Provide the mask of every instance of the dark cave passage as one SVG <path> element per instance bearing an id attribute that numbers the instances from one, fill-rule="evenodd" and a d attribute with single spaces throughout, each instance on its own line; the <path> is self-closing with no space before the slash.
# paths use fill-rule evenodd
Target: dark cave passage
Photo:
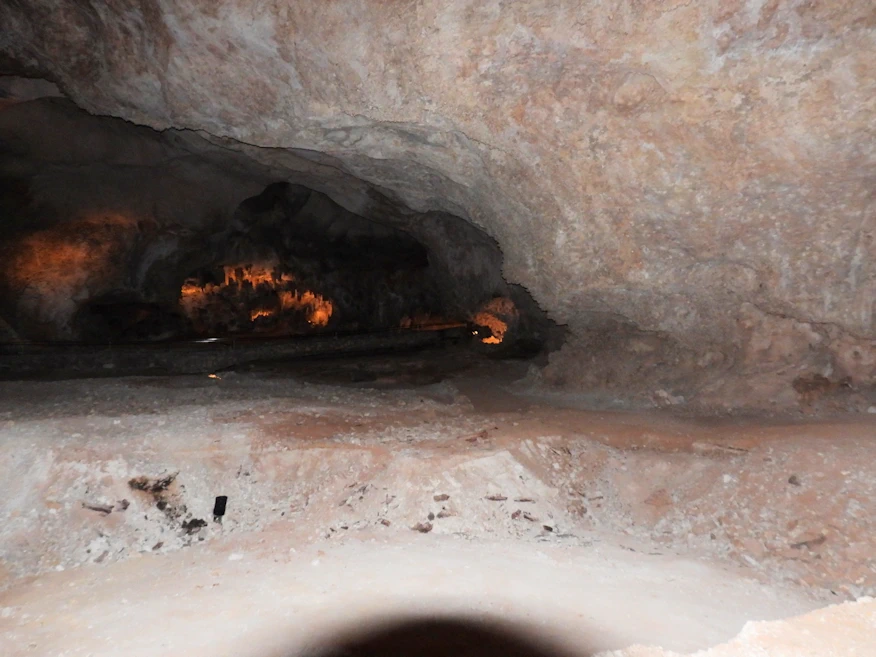
<path id="1" fill-rule="evenodd" d="M 91 116 L 61 98 L 44 98 L 11 105 L 0 114 L 0 177 L 3 181 L 0 205 L 7 220 L 0 227 L 0 325 L 3 344 L 19 346 L 159 344 L 202 340 L 247 340 L 441 332 L 489 354 L 504 355 L 534 354 L 544 346 L 552 325 L 525 289 L 507 283 L 502 276 L 502 253 L 494 240 L 464 218 L 436 212 L 419 212 L 337 170 L 299 162 L 304 171 L 276 171 L 238 153 L 222 152 L 194 134 L 170 130 L 161 133 L 112 118 Z M 330 190 L 345 201 L 346 207 L 323 190 Z"/>
<path id="2" fill-rule="evenodd" d="M 180 307 L 193 335 L 200 337 L 234 335 L 281 337 L 323 331 L 370 332 L 410 327 L 415 318 L 432 318 L 434 324 L 451 325 L 463 323 L 444 319 L 445 299 L 434 278 L 426 248 L 403 230 L 387 227 L 346 211 L 324 195 L 306 188 L 282 182 L 269 185 L 262 194 L 244 200 L 235 212 L 231 228 L 211 237 L 209 255 L 214 261 L 187 276 L 180 289 Z"/>

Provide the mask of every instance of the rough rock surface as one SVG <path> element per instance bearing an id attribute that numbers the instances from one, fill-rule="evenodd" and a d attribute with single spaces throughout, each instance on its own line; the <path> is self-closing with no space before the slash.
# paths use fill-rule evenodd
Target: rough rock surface
<path id="1" fill-rule="evenodd" d="M 439 351 L 411 357 L 317 360 L 295 366 L 271 364 L 251 372 L 224 371 L 214 375 L 99 379 L 68 381 L 0 382 L 0 476 L 7 480 L 8 503 L 0 511 L 0 589 L 5 569 L 12 579 L 49 570 L 123 560 L 140 553 L 173 551 L 194 542 L 282 524 L 286 533 L 307 543 L 375 530 L 384 535 L 409 534 L 412 528 L 437 536 L 586 545 L 617 541 L 632 553 L 695 554 L 743 569 L 751 576 L 778 583 L 801 584 L 834 600 L 876 594 L 876 475 L 876 417 L 865 415 L 850 421 L 775 423 L 683 420 L 664 413 L 620 414 L 564 408 L 558 401 L 508 394 L 499 383 L 514 376 L 514 367 L 486 359 L 476 366 L 470 351 Z M 211 519 L 215 495 L 229 495 L 229 513 L 220 523 Z M 160 480 L 174 475 L 161 491 L 132 490 L 131 480 Z M 199 532 L 180 531 L 183 522 L 209 520 Z"/>
<path id="2" fill-rule="evenodd" d="M 858 601 L 815 611 L 793 619 L 773 622 L 749 623 L 734 640 L 711 649 L 697 652 L 697 657 L 758 657 L 762 655 L 773 657 L 820 657 L 825 655 L 842 656 L 866 655 L 872 650 L 873 638 L 876 631 L 876 601 L 872 598 L 863 598 Z M 601 657 L 680 657 L 678 653 L 655 648 L 635 646 L 626 650 L 607 653 Z"/>
<path id="3" fill-rule="evenodd" d="M 662 412 L 616 413 L 569 409 L 502 388 L 512 365 L 446 351 L 417 356 L 327 360 L 215 375 L 0 383 L 0 477 L 6 483 L 0 513 L 0 655 L 158 656 L 163 655 L 255 657 L 340 654 L 300 649 L 417 615 L 500 621 L 571 649 L 528 652 L 469 650 L 348 651 L 344 655 L 592 655 L 619 649 L 624 656 L 687 654 L 741 637 L 704 655 L 728 657 L 870 657 L 876 631 L 874 601 L 844 605 L 785 623 L 749 623 L 785 618 L 876 593 L 876 417 L 788 424 L 728 420 L 691 422 Z M 215 518 L 216 496 L 227 496 L 223 515 Z M 459 636 L 447 631 L 427 635 L 441 641 Z"/>
<path id="4" fill-rule="evenodd" d="M 330 193 L 340 171 L 368 183 L 335 199 L 355 211 L 375 188 L 418 212 L 445 211 L 465 217 L 497 239 L 505 253 L 505 277 L 526 286 L 552 317 L 573 329 L 568 353 L 581 355 L 605 322 L 620 322 L 633 336 L 620 350 L 636 354 L 637 334 L 662 341 L 651 377 L 667 366 L 684 375 L 670 380 L 671 392 L 753 399 L 760 393 L 736 388 L 729 377 L 718 389 L 701 380 L 705 371 L 734 371 L 763 378 L 764 398 L 800 400 L 792 381 L 817 374 L 833 385 L 869 386 L 874 382 L 874 300 L 876 296 L 876 138 L 876 8 L 868 0 L 608 3 L 557 0 L 422 2 L 253 3 L 240 0 L 185 0 L 168 5 L 132 0 L 114 2 L 5 2 L 0 9 L 0 63 L 7 71 L 48 77 L 83 108 L 163 129 L 172 127 L 206 131 L 215 141 L 282 170 L 291 155 L 307 157 L 334 172 L 314 185 Z M 548 378 L 581 381 L 581 359 L 564 357 Z"/>

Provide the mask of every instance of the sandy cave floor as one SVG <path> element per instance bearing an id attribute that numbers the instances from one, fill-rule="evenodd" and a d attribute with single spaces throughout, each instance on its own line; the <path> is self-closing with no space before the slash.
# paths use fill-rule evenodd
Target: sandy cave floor
<path id="1" fill-rule="evenodd" d="M 338 634 L 391 618 L 436 614 L 510 622 L 579 655 L 643 644 L 688 653 L 739 638 L 709 655 L 876 655 L 876 571 L 876 416 L 824 420 L 728 419 L 697 420 L 660 413 L 577 409 L 570 396 L 542 395 L 525 381 L 526 363 L 477 361 L 464 353 L 443 352 L 254 367 L 210 376 L 0 382 L 0 473 L 6 484 L 0 514 L 0 655 L 311 655 Z M 221 522 L 211 514 L 217 495 L 229 497 Z M 665 654 L 655 649 L 630 648 L 624 655 Z M 807 614 L 786 623 L 746 624 Z"/>

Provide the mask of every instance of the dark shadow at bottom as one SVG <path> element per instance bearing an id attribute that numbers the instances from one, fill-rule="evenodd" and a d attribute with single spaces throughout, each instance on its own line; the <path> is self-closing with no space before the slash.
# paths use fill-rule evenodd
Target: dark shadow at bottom
<path id="1" fill-rule="evenodd" d="M 585 645 L 573 652 L 531 632 L 502 623 L 450 617 L 420 618 L 389 621 L 340 635 L 324 645 L 306 652 L 304 657 L 587 657 L 593 653 Z"/>

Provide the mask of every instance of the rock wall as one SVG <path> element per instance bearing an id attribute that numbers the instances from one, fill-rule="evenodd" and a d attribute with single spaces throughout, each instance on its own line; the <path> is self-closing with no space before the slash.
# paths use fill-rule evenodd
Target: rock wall
<path id="1" fill-rule="evenodd" d="M 769 396 L 788 390 L 800 376 L 821 375 L 832 385 L 870 386 L 874 383 L 876 268 L 876 7 L 867 0 L 771 0 L 688 2 L 581 2 L 569 0 L 406 2 L 257 3 L 245 0 L 182 0 L 173 3 L 37 0 L 0 6 L 0 63 L 7 71 L 48 77 L 83 108 L 162 129 L 171 127 L 205 131 L 214 142 L 281 170 L 293 155 L 360 181 L 353 194 L 324 177 L 348 210 L 370 203 L 368 190 L 379 190 L 417 212 L 446 212 L 465 217 L 500 242 L 508 281 L 524 284 L 544 308 L 576 336 L 549 378 L 571 381 L 609 364 L 587 349 L 603 326 L 622 326 L 626 334 L 657 339 L 675 357 L 655 360 L 654 368 L 678 367 L 674 392 L 728 394 L 731 375 L 768 377 Z M 619 349 L 632 359 L 637 352 L 635 336 Z M 757 400 L 759 392 L 741 390 L 738 395 Z M 717 370 L 727 385 L 709 383 Z"/>

